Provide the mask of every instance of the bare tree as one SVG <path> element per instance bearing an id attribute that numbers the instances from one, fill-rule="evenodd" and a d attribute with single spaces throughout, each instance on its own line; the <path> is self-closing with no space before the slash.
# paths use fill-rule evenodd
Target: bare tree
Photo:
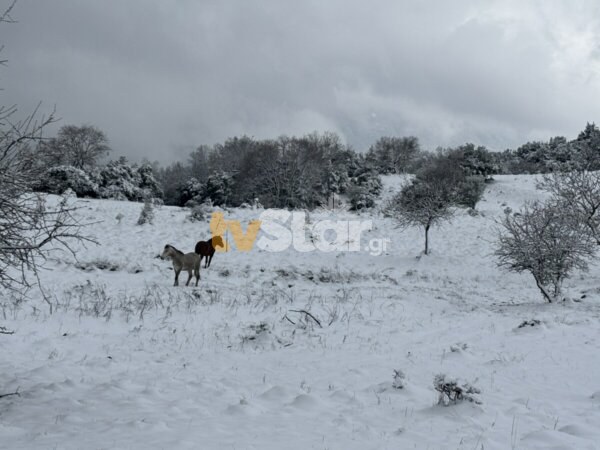
<path id="1" fill-rule="evenodd" d="M 54 114 L 38 120 L 38 109 L 22 120 L 13 120 L 17 110 L 15 106 L 5 107 L 0 105 L 0 290 L 13 290 L 30 286 L 31 274 L 34 278 L 34 283 L 38 281 L 38 268 L 52 249 L 61 248 L 72 252 L 71 243 L 75 241 L 90 240 L 81 234 L 81 225 L 73 216 L 74 209 L 65 198 L 52 206 L 44 195 L 33 193 L 31 187 L 40 174 L 40 168 L 32 162 L 33 154 L 31 148 L 42 140 L 42 132 L 45 127 L 55 121 Z M 15 1 L 0 17 L 0 22 L 13 22 L 10 16 Z"/>
<path id="2" fill-rule="evenodd" d="M 417 138 L 413 136 L 405 137 L 393 137 L 385 136 L 380 138 L 369 148 L 368 157 L 376 163 L 381 173 L 405 173 L 420 152 L 420 146 Z"/>
<path id="3" fill-rule="evenodd" d="M 445 183 L 432 181 L 428 182 L 420 181 L 416 181 L 405 186 L 392 200 L 388 206 L 386 212 L 390 215 L 396 218 L 400 225 L 405 227 L 414 226 L 418 226 L 423 228 L 425 233 L 424 254 L 429 254 L 429 230 L 434 226 L 451 219 L 453 215 L 451 207 L 453 203 L 453 198 L 451 193 Z"/>
<path id="4" fill-rule="evenodd" d="M 534 277 L 536 284 L 546 301 L 551 302 L 559 301 L 562 297 L 562 283 L 576 269 L 587 270 L 587 260 L 595 255 L 594 241 L 586 225 L 576 216 L 571 215 L 565 205 L 556 203 L 542 204 L 538 202 L 524 206 L 519 213 L 506 215 L 501 223 L 503 228 L 499 235 L 498 244 L 495 254 L 498 259 L 498 265 L 514 272 L 529 272 Z"/>
<path id="5" fill-rule="evenodd" d="M 94 167 L 100 158 L 108 154 L 111 150 L 108 144 L 108 140 L 104 132 L 94 126 L 88 125 L 79 126 L 69 125 L 61 127 L 56 137 L 49 140 L 40 147 L 42 154 L 42 158 L 48 161 L 50 165 L 71 165 L 82 170 L 87 168 Z"/>
<path id="6" fill-rule="evenodd" d="M 556 201 L 560 201 L 574 215 L 578 216 L 582 222 L 586 225 L 598 245 L 600 245 L 600 172 L 578 171 L 572 171 L 568 172 L 559 172 L 545 175 L 542 180 L 537 186 L 553 195 Z"/>
<path id="7" fill-rule="evenodd" d="M 31 186 L 39 175 L 38 170 L 30 161 L 29 144 L 42 139 L 42 129 L 54 121 L 53 115 L 35 122 L 35 112 L 22 121 L 13 122 L 9 119 L 15 114 L 15 109 L 0 109 L 0 287 L 12 289 L 29 286 L 27 271 L 37 277 L 38 263 L 46 257 L 51 248 L 56 248 L 51 243 L 59 244 L 63 249 L 72 250 L 69 243 L 72 239 L 79 240 L 90 240 L 81 235 L 81 224 L 73 217 L 74 207 L 69 206 L 67 199 L 63 199 L 54 205 L 49 205 L 45 195 L 31 192 Z"/>

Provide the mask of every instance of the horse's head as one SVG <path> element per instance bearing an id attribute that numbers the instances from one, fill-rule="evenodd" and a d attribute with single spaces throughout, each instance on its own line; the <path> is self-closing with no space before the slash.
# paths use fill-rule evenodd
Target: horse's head
<path id="1" fill-rule="evenodd" d="M 162 254 L 159 256 L 163 259 L 170 257 L 172 253 L 172 249 L 173 247 L 171 245 L 167 244 L 164 248 Z"/>
<path id="2" fill-rule="evenodd" d="M 224 242 L 222 236 L 216 235 L 218 236 L 214 236 L 211 241 L 212 242 L 213 248 L 218 246 L 223 247 L 224 247 Z"/>

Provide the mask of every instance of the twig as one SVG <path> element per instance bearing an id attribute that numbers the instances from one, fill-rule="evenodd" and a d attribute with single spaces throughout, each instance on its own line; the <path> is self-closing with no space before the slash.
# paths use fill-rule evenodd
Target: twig
<path id="1" fill-rule="evenodd" d="M 282 317 L 291 323 L 291 324 L 295 325 L 296 323 L 290 319 L 287 315 L 287 314 Z"/>
<path id="2" fill-rule="evenodd" d="M 0 398 L 1 398 L 12 396 L 19 396 L 20 398 L 19 388 L 20 387 L 18 387 L 15 392 L 4 394 L 0 394 Z"/>
<path id="3" fill-rule="evenodd" d="M 305 310 L 288 310 L 292 312 L 303 313 L 314 320 L 318 325 L 321 329 L 322 327 L 320 321 L 309 312 Z"/>
<path id="4" fill-rule="evenodd" d="M 10 335 L 14 334 L 14 331 L 9 331 L 6 327 L 2 326 L 0 326 L 0 334 L 5 334 Z"/>

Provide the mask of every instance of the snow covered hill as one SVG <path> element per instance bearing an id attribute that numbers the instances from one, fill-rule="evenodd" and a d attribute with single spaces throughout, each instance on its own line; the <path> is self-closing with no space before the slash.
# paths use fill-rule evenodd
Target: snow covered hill
<path id="1" fill-rule="evenodd" d="M 196 241 L 210 238 L 209 221 L 189 222 L 189 210 L 164 206 L 155 210 L 154 224 L 137 226 L 141 203 L 78 199 L 80 220 L 91 223 L 86 232 L 101 244 L 78 248 L 77 259 L 66 253 L 55 253 L 42 274 L 45 295 L 33 290 L 25 303 L 4 297 L 0 303 L 0 324 L 16 332 L 12 335 L 0 335 L 0 394 L 20 392 L 0 399 L 0 443 L 1 448 L 112 449 L 184 448 L 205 449 L 534 449 L 600 449 L 600 268 L 573 277 L 564 288 L 576 302 L 546 305 L 529 276 L 506 273 L 496 267 L 493 252 L 498 219 L 507 207 L 517 210 L 524 201 L 543 197 L 531 176 L 499 176 L 488 188 L 475 216 L 461 209 L 452 222 L 431 232 L 432 255 L 419 256 L 424 242 L 421 229 L 402 230 L 378 212 L 358 214 L 324 210 L 310 212 L 310 220 L 372 220 L 373 230 L 364 233 L 360 252 L 269 252 L 255 248 L 249 252 L 216 253 L 210 268 L 202 269 L 199 287 L 174 286 L 170 262 L 156 258 L 166 243 L 192 252 Z M 474 401 L 440 406 L 433 381 L 439 373 L 479 388 Z M 241 220 L 243 226 L 260 215 L 262 210 L 236 209 L 224 211 L 225 218 Z M 401 177 L 384 177 L 384 198 L 398 190 Z M 389 239 L 386 251 L 377 256 L 365 247 L 367 242 Z M 406 378 L 394 377 L 399 370 Z"/>

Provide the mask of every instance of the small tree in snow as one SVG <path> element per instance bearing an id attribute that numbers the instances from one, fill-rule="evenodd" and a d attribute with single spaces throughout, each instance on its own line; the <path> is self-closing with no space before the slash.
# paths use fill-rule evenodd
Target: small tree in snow
<path id="1" fill-rule="evenodd" d="M 154 217 L 154 212 L 152 202 L 149 198 L 145 198 L 144 205 L 140 213 L 137 224 L 142 225 L 147 223 L 152 224 Z"/>
<path id="2" fill-rule="evenodd" d="M 498 246 L 495 252 L 500 266 L 515 272 L 530 272 L 543 296 L 549 303 L 562 299 L 562 283 L 576 269 L 587 270 L 587 260 L 593 256 L 595 248 L 593 238 L 585 224 L 577 217 L 570 214 L 568 208 L 562 204 L 551 203 L 543 205 L 537 202 L 526 206 L 519 213 L 505 216 L 501 223 L 503 228 L 499 236 Z"/>
<path id="3" fill-rule="evenodd" d="M 423 227 L 425 235 L 424 254 L 429 254 L 429 231 L 433 225 L 437 225 L 452 218 L 453 212 L 451 208 L 453 201 L 451 194 L 444 183 L 429 182 L 417 181 L 411 184 L 404 186 L 388 206 L 388 213 L 397 219 L 400 225 L 406 227 L 412 226 Z"/>
<path id="4" fill-rule="evenodd" d="M 463 182 L 457 187 L 456 196 L 456 201 L 457 205 L 475 209 L 478 202 L 482 199 L 485 188 L 485 184 L 484 177 L 476 175 L 474 176 L 467 176 Z"/>

